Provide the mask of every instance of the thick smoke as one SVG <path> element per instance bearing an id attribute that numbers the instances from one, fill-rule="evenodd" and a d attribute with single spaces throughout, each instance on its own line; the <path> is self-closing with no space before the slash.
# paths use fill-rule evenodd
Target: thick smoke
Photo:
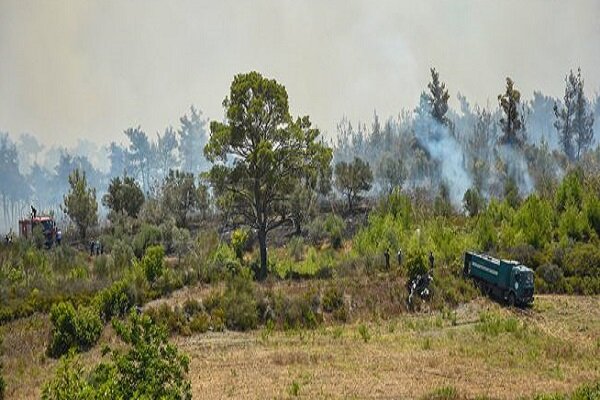
<path id="1" fill-rule="evenodd" d="M 448 187 L 451 201 L 453 205 L 458 207 L 462 202 L 463 196 L 466 190 L 470 188 L 473 184 L 472 178 L 465 168 L 465 155 L 462 147 L 452 134 L 448 126 L 440 123 L 431 116 L 431 109 L 428 102 L 422 98 L 421 104 L 416 111 L 416 116 L 414 124 L 415 135 L 420 144 L 428 153 L 432 161 L 439 166 L 440 181 Z"/>

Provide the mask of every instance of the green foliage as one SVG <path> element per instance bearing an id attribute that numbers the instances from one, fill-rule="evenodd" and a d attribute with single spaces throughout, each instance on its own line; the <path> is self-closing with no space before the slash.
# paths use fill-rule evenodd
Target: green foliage
<path id="1" fill-rule="evenodd" d="M 122 181 L 120 177 L 116 177 L 112 179 L 108 187 L 107 192 L 102 198 L 102 202 L 104 206 L 109 208 L 113 213 L 118 215 L 123 214 L 135 218 L 138 216 L 145 199 L 141 188 L 134 178 L 125 175 Z M 114 223 L 115 215 L 110 216 Z"/>
<path id="2" fill-rule="evenodd" d="M 226 289 L 223 296 L 222 303 L 226 318 L 225 322 L 228 329 L 235 330 L 244 331 L 256 328 L 258 321 L 257 305 L 254 285 L 252 281 L 250 271 L 246 269 L 242 269 L 240 273 L 228 279 Z"/>
<path id="3" fill-rule="evenodd" d="M 463 207 L 467 212 L 469 216 L 477 216 L 485 207 L 485 200 L 477 188 L 473 187 L 468 189 L 465 193 L 463 197 Z"/>
<path id="4" fill-rule="evenodd" d="M 96 398 L 92 387 L 86 379 L 82 365 L 79 359 L 74 353 L 71 353 L 60 359 L 54 377 L 44 385 L 42 392 L 42 400 L 86 400 Z"/>
<path id="5" fill-rule="evenodd" d="M 414 279 L 418 275 L 423 275 L 427 273 L 429 269 L 426 251 L 421 247 L 419 247 L 409 253 L 407 259 L 408 275 L 409 279 Z"/>
<path id="6" fill-rule="evenodd" d="M 235 274 L 241 269 L 241 265 L 240 261 L 232 248 L 225 243 L 220 243 L 214 251 L 209 257 L 209 268 L 212 279 L 217 279 L 228 275 L 230 276 Z"/>
<path id="7" fill-rule="evenodd" d="M 508 76 L 506 79 L 506 90 L 504 94 L 498 95 L 498 100 L 503 114 L 499 122 L 503 134 L 500 139 L 501 143 L 513 146 L 516 145 L 521 146 L 524 141 L 524 118 L 521 112 L 520 106 L 521 94 L 514 86 L 513 80 Z"/>
<path id="8" fill-rule="evenodd" d="M 288 252 L 288 256 L 296 262 L 304 260 L 305 247 L 304 238 L 297 236 L 291 238 L 286 247 Z"/>
<path id="9" fill-rule="evenodd" d="M 394 191 L 400 191 L 404 182 L 407 177 L 407 171 L 401 159 L 394 156 L 388 153 L 382 157 L 378 165 L 376 175 L 382 189 L 388 194 L 390 194 Z"/>
<path id="10" fill-rule="evenodd" d="M 524 330 L 526 328 L 514 317 L 506 317 L 494 312 L 481 312 L 479 321 L 475 327 L 476 331 L 488 336 L 497 336 L 504 333 L 516 333 Z"/>
<path id="11" fill-rule="evenodd" d="M 115 321 L 114 326 L 116 332 L 125 345 L 125 349 L 110 351 L 111 361 L 101 363 L 88 373 L 84 370 L 78 358 L 72 354 L 61 359 L 54 377 L 44 385 L 42 396 L 43 400 L 92 399 L 160 399 L 187 400 L 191 399 L 191 385 L 186 376 L 189 368 L 189 359 L 180 353 L 174 345 L 168 343 L 166 331 L 153 323 L 149 317 L 139 315 L 132 311 L 126 323 Z"/>
<path id="12" fill-rule="evenodd" d="M 591 229 L 595 232 L 597 236 L 600 236 L 600 200 L 597 196 L 590 192 L 586 197 L 584 204 L 584 210 L 587 217 L 588 223 Z"/>
<path id="13" fill-rule="evenodd" d="M 585 244 L 581 243 L 574 246 L 571 251 L 567 253 L 564 263 L 565 275 L 570 276 L 575 276 L 584 277 L 586 276 L 600 278 L 600 250 L 596 244 Z"/>
<path id="14" fill-rule="evenodd" d="M 365 324 L 360 324 L 358 327 L 358 332 L 364 343 L 365 342 L 366 343 L 370 341 L 371 337 L 371 335 L 368 328 Z"/>
<path id="15" fill-rule="evenodd" d="M 322 306 L 324 311 L 329 312 L 334 312 L 344 307 L 344 295 L 343 290 L 336 286 L 330 286 L 324 291 L 322 299 Z"/>
<path id="16" fill-rule="evenodd" d="M 355 204 L 360 198 L 360 194 L 370 190 L 372 185 L 373 179 L 372 171 L 368 163 L 357 157 L 355 157 L 353 161 L 349 163 L 343 161 L 336 163 L 334 170 L 336 188 L 347 198 L 348 203 L 348 207 L 351 211 Z"/>
<path id="17" fill-rule="evenodd" d="M 566 211 L 569 206 L 579 209 L 583 202 L 584 189 L 583 188 L 583 171 L 580 169 L 574 169 L 565 176 L 557 189 L 555 199 L 555 205 L 558 212 Z"/>
<path id="18" fill-rule="evenodd" d="M 99 312 L 101 317 L 105 322 L 109 321 L 112 317 L 123 317 L 135 303 L 135 294 L 131 285 L 127 280 L 122 280 L 112 284 L 111 286 L 99 292 L 95 297 L 95 305 Z"/>
<path id="19" fill-rule="evenodd" d="M 164 262 L 164 258 L 165 254 L 164 249 L 161 245 L 154 246 L 148 247 L 146 251 L 144 256 L 141 261 L 141 266 L 147 280 L 151 283 L 155 282 L 156 280 L 164 274 L 165 269 Z"/>
<path id="20" fill-rule="evenodd" d="M 182 399 L 191 399 L 191 384 L 186 378 L 189 366 L 189 360 L 187 356 L 180 354 L 175 346 L 168 343 L 166 331 L 153 323 L 149 317 L 137 314 L 132 310 L 126 323 L 115 321 L 113 324 L 118 336 L 129 347 L 126 352 L 112 351 L 112 362 L 114 366 L 114 372 L 106 384 L 116 394 L 115 398 L 143 399 L 147 398 Z"/>
<path id="21" fill-rule="evenodd" d="M 498 235 L 495 227 L 491 217 L 486 213 L 478 217 L 475 226 L 475 235 L 477 238 L 477 243 L 480 249 L 484 251 L 488 251 L 494 248 L 498 243 Z"/>
<path id="22" fill-rule="evenodd" d="M 330 241 L 333 248 L 337 249 L 341 248 L 342 244 L 343 233 L 345 229 L 345 223 L 343 219 L 339 216 L 334 214 L 328 214 L 325 220 L 324 225 L 324 229 Z"/>
<path id="23" fill-rule="evenodd" d="M 248 248 L 248 242 L 250 238 L 250 233 L 248 229 L 241 228 L 233 231 L 231 238 L 231 246 L 233 249 L 237 258 L 241 260 L 243 256 L 244 251 Z"/>
<path id="24" fill-rule="evenodd" d="M 456 388 L 452 386 L 445 386 L 437 389 L 422 398 L 422 400 L 456 400 L 461 399 Z"/>
<path id="25" fill-rule="evenodd" d="M 578 241 L 587 239 L 590 233 L 590 229 L 585 214 L 573 205 L 568 205 L 566 209 L 559 218 L 558 231 L 561 237 L 566 240 L 571 240 Z"/>
<path id="26" fill-rule="evenodd" d="M 148 224 L 143 224 L 140 229 L 140 230 L 135 236 L 132 243 L 133 248 L 135 255 L 139 258 L 143 257 L 142 256 L 150 246 L 155 246 L 161 244 L 162 238 L 160 229 L 157 226 Z"/>
<path id="27" fill-rule="evenodd" d="M 526 200 L 515 214 L 514 219 L 515 224 L 523 241 L 533 246 L 537 249 L 541 249 L 546 244 L 550 243 L 552 238 L 553 224 L 553 211 L 551 206 L 548 201 L 541 199 L 536 195 L 532 193 Z"/>
<path id="28" fill-rule="evenodd" d="M 392 193 L 381 198 L 376 212 L 381 216 L 384 216 L 389 213 L 395 221 L 399 221 L 404 229 L 410 229 L 414 219 L 411 199 L 396 188 Z"/>
<path id="29" fill-rule="evenodd" d="M 48 348 L 48 353 L 55 358 L 67 353 L 71 349 L 75 349 L 79 351 L 85 351 L 92 347 L 98 340 L 102 331 L 103 325 L 101 320 L 96 310 L 92 307 L 85 307 L 79 306 L 77 311 L 70 302 L 62 302 L 51 307 L 50 316 L 50 320 L 52 324 L 51 338 Z"/>
<path id="30" fill-rule="evenodd" d="M 177 226 L 181 228 L 187 226 L 187 218 L 189 212 L 199 209 L 201 206 L 203 211 L 208 207 L 204 193 L 204 187 L 197 187 L 192 173 L 175 170 L 170 170 L 163 183 L 162 190 L 162 206 L 164 210 L 175 218 Z"/>
<path id="31" fill-rule="evenodd" d="M 98 205 L 96 199 L 96 189 L 88 187 L 86 174 L 77 169 L 70 174 L 69 179 L 70 190 L 68 194 L 64 196 L 64 205 L 63 210 L 75 224 L 78 228 L 81 239 L 86 240 L 88 229 L 98 223 Z"/>
<path id="32" fill-rule="evenodd" d="M 230 95 L 222 102 L 226 112 L 226 123 L 212 121 L 210 127 L 211 133 L 209 141 L 204 150 L 206 158 L 214 164 L 208 176 L 219 207 L 228 215 L 257 230 L 260 255 L 260 278 L 267 277 L 267 257 L 266 236 L 268 232 L 290 217 L 291 208 L 281 206 L 289 203 L 290 197 L 303 176 L 312 176 L 314 171 L 323 170 L 323 160 L 330 159 L 332 151 L 319 141 L 320 131 L 312 127 L 308 117 L 299 118 L 294 122 L 289 112 L 288 97 L 285 87 L 274 80 L 267 79 L 256 72 L 236 75 L 230 87 Z M 232 156 L 239 157 L 240 162 L 227 163 L 227 159 Z"/>

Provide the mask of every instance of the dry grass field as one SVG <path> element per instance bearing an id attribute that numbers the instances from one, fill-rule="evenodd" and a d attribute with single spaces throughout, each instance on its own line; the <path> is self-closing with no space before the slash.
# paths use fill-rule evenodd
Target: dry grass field
<path id="1" fill-rule="evenodd" d="M 275 398 L 371 398 L 386 399 L 409 398 L 440 398 L 439 394 L 451 393 L 453 398 L 483 398 L 516 399 L 549 392 L 568 392 L 580 384 L 600 379 L 600 297 L 538 296 L 534 308 L 527 310 L 508 310 L 482 298 L 448 312 L 416 315 L 406 314 L 387 320 L 324 326 L 315 330 L 273 331 L 265 328 L 249 333 L 215 333 L 172 338 L 191 359 L 190 372 L 194 398 L 270 399 Z M 39 398 L 42 383 L 52 375 L 56 362 L 43 356 L 49 327 L 46 317 L 37 315 L 1 327 L 5 338 L 3 359 L 8 387 L 8 398 L 22 399 Z M 99 360 L 102 346 L 115 340 L 111 328 L 106 328 L 99 345 L 83 356 L 84 363 L 91 364 Z"/>

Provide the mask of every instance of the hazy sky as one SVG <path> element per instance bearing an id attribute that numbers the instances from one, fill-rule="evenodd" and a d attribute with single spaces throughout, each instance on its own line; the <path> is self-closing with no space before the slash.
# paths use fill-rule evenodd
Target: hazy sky
<path id="1" fill-rule="evenodd" d="M 395 115 L 403 108 L 413 108 L 428 80 L 429 66 L 436 66 L 454 98 L 458 91 L 481 104 L 496 104 L 496 95 L 502 91 L 505 76 L 510 75 L 527 98 L 535 88 L 559 97 L 564 90 L 564 77 L 569 69 L 581 66 L 589 96 L 600 89 L 600 1 L 482 1 L 295 1 L 132 1 L 0 0 L 0 131 L 32 132 L 44 143 L 72 145 L 81 137 L 103 144 L 112 140 L 123 141 L 122 130 L 140 124 L 151 136 L 168 125 L 178 126 L 178 119 L 193 103 L 212 119 L 222 119 L 222 103 L 235 73 L 256 70 L 283 83 L 287 88 L 293 115 L 308 114 L 321 129 L 331 134 L 344 114 L 352 120 L 370 121 L 375 108 L 382 117 Z"/>

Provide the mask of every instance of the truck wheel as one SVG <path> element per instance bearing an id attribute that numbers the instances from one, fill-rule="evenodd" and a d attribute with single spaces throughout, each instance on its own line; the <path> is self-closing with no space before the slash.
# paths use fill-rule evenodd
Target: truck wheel
<path id="1" fill-rule="evenodd" d="M 509 307 L 514 307 L 516 303 L 516 299 L 514 293 L 510 292 L 512 293 L 509 293 L 507 301 Z"/>

